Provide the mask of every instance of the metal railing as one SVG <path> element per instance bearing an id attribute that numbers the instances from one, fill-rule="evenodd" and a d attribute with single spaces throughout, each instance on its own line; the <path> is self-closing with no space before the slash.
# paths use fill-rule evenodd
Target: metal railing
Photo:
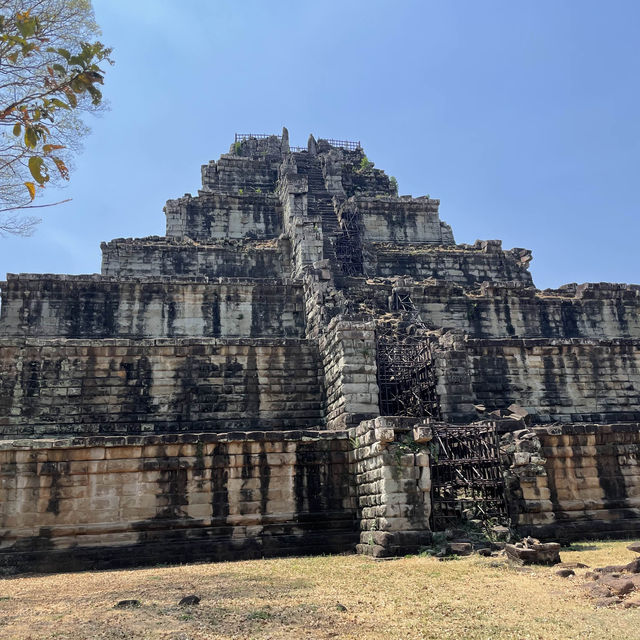
<path id="1" fill-rule="evenodd" d="M 242 133 L 235 133 L 235 143 L 240 142 L 251 139 L 267 139 L 273 137 L 279 138 L 280 140 L 281 136 L 274 134 L 264 134 Z"/>
<path id="2" fill-rule="evenodd" d="M 362 149 L 360 141 L 353 141 L 319 138 L 332 146 L 341 148 L 352 151 Z M 239 133 L 235 133 L 235 141 L 236 143 L 245 141 L 251 139 L 263 140 L 273 137 L 281 139 L 282 135 L 271 134 Z M 306 147 L 289 146 L 292 152 L 298 152 L 307 151 Z"/>
<path id="3" fill-rule="evenodd" d="M 331 146 L 345 148 L 343 149 L 354 151 L 362 148 L 360 141 L 352 141 L 332 139 L 328 139 L 320 138 L 330 144 Z"/>

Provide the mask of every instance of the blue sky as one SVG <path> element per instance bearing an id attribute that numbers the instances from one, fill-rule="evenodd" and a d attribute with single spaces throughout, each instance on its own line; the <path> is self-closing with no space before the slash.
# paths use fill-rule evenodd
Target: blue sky
<path id="1" fill-rule="evenodd" d="M 441 217 L 452 225 L 457 242 L 501 238 L 506 249 L 515 246 L 533 249 L 532 273 L 539 288 L 589 281 L 640 282 L 640 264 L 636 258 L 640 232 L 638 175 L 640 155 L 640 3 L 635 0 L 538 0 L 534 2 L 483 0 L 351 0 L 312 2 L 276 0 L 96 0 L 94 5 L 105 43 L 114 47 L 115 66 L 109 69 L 104 90 L 112 109 L 90 123 L 92 129 L 67 188 L 60 192 L 48 190 L 47 201 L 69 196 L 73 202 L 45 211 L 45 220 L 32 238 L 0 239 L 0 272 L 99 273 L 101 240 L 164 234 L 163 202 L 199 189 L 201 165 L 227 151 L 235 132 L 278 132 L 286 124 L 293 144 L 304 145 L 308 135 L 361 140 L 369 158 L 399 180 L 400 193 L 441 198 Z"/>

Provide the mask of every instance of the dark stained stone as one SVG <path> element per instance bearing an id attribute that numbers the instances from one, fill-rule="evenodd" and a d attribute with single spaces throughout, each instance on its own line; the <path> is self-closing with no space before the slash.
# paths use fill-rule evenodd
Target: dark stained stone
<path id="1" fill-rule="evenodd" d="M 128 600 L 123 600 L 118 602 L 115 606 L 117 608 L 135 608 L 140 606 L 141 604 L 139 600 L 135 599 L 126 599 Z"/>
<path id="2" fill-rule="evenodd" d="M 567 578 L 573 576 L 575 576 L 575 572 L 571 569 L 561 569 L 557 571 L 556 570 L 556 575 L 563 578 Z"/>

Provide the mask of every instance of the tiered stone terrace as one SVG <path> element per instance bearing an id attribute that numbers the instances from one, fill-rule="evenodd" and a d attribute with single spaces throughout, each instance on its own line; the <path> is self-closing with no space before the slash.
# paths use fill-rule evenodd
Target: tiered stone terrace
<path id="1" fill-rule="evenodd" d="M 380 556 L 415 551 L 429 538 L 429 428 L 414 416 L 381 417 L 377 340 L 382 331 L 401 342 L 418 334 L 429 345 L 438 409 L 423 418 L 461 424 L 487 419 L 486 413 L 516 403 L 526 408 L 533 424 L 563 423 L 537 435 L 549 450 L 549 466 L 534 483 L 511 458 L 507 459 L 512 517 L 530 532 L 561 530 L 566 502 L 558 483 L 570 470 L 563 453 L 552 453 L 559 436 L 566 448 L 583 439 L 585 422 L 596 439 L 600 428 L 614 447 L 617 433 L 637 433 L 640 416 L 640 286 L 583 283 L 540 292 L 528 272 L 532 252 L 521 248 L 505 250 L 497 239 L 456 245 L 451 227 L 439 218 L 439 199 L 399 196 L 390 177 L 369 162 L 359 144 L 334 144 L 310 137 L 306 151 L 290 150 L 286 128 L 281 135 L 240 137 L 219 161 L 202 166 L 202 190 L 166 203 L 166 236 L 115 240 L 102 244 L 102 274 L 77 276 L 8 274 L 1 286 L 0 335 L 0 560 L 8 569 L 107 566 L 168 559 L 225 558 L 349 549 Z M 590 518 L 610 523 L 592 529 L 615 534 L 616 514 L 624 512 L 622 531 L 640 530 L 640 508 L 635 486 L 638 438 L 625 434 L 624 460 L 600 465 L 586 460 L 605 451 L 580 445 L 581 469 L 595 469 L 593 482 L 570 485 L 584 508 L 596 485 L 608 487 L 594 517 L 585 508 L 573 509 L 571 531 L 588 535 Z M 534 504 L 534 492 L 555 492 L 557 497 Z M 628 425 L 623 429 L 597 426 L 616 422 Z"/>

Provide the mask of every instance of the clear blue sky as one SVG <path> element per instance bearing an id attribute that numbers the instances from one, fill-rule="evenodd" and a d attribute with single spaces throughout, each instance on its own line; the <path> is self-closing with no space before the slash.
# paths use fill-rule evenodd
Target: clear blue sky
<path id="1" fill-rule="evenodd" d="M 361 140 L 370 159 L 398 179 L 401 193 L 441 198 L 441 217 L 452 225 L 458 243 L 501 237 L 506 248 L 517 246 L 533 249 L 532 273 L 539 288 L 577 281 L 640 282 L 640 263 L 636 257 L 640 240 L 640 116 L 640 2 L 636 0 L 538 0 L 534 2 L 483 0 L 323 0 L 319 2 L 270 0 L 98 0 L 94 3 L 104 42 L 114 47 L 115 66 L 109 69 L 104 91 L 112 110 L 90 123 L 93 129 L 67 188 L 61 193 L 50 191 L 48 198 L 72 197 L 73 202 L 49 210 L 35 237 L 0 240 L 0 278 L 6 272 L 99 273 L 101 239 L 164 234 L 163 202 L 199 189 L 201 165 L 227 151 L 235 132 L 278 132 L 287 125 L 293 144 L 304 145 L 310 131 L 319 136 Z"/>

